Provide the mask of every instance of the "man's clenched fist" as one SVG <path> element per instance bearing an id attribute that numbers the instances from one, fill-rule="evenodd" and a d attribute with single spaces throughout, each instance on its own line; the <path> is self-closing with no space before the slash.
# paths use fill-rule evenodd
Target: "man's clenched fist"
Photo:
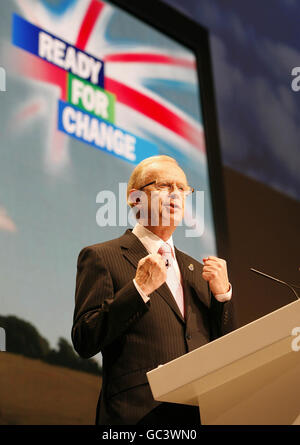
<path id="1" fill-rule="evenodd" d="M 156 253 L 157 254 L 150 254 L 143 258 L 139 261 L 136 273 L 135 280 L 137 284 L 146 295 L 150 294 L 158 288 L 166 281 L 167 275 L 167 270 L 165 262 L 160 254 Z"/>
<path id="2" fill-rule="evenodd" d="M 209 282 L 210 289 L 214 295 L 223 294 L 229 292 L 230 286 L 228 278 L 226 261 L 222 259 L 218 258 L 214 256 L 210 256 L 203 259 L 204 265 L 203 269 L 202 276 L 205 280 Z"/>

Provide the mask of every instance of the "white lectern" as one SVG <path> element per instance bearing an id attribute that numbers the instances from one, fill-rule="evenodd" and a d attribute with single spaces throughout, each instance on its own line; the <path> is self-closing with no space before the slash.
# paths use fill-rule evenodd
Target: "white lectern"
<path id="1" fill-rule="evenodd" d="M 300 300 L 297 300 L 216 340 L 146 373 L 155 400 L 191 405 L 199 405 L 202 424 L 245 424 L 262 424 L 269 425 L 300 424 L 300 350 L 296 352 L 300 345 Z M 294 331 L 298 327 L 298 335 Z"/>

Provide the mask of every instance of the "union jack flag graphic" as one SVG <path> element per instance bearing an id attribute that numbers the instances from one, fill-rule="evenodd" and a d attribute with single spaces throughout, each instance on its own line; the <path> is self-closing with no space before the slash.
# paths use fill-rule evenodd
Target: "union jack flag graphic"
<path id="1" fill-rule="evenodd" d="M 158 145 L 162 150 L 179 159 L 197 163 L 197 170 L 206 168 L 205 143 L 201 117 L 201 112 L 198 102 L 197 77 L 194 54 L 155 31 L 151 30 L 155 38 L 150 41 L 144 35 L 145 24 L 142 29 L 135 18 L 127 17 L 127 26 L 120 30 L 117 25 L 122 22 L 124 12 L 109 4 L 99 0 L 68 0 L 55 3 L 44 0 L 37 3 L 30 0 L 18 0 L 17 3 L 24 18 L 30 22 L 58 36 L 81 50 L 93 55 L 105 62 L 105 90 L 116 95 L 116 124 L 129 131 Z M 67 92 L 66 71 L 19 48 L 14 48 L 12 62 L 13 68 L 27 78 L 47 84 L 56 99 L 66 100 Z M 53 117 L 49 134 L 47 157 L 47 163 L 62 167 L 68 159 L 69 138 L 59 132 Z M 41 97 L 34 97 L 30 102 L 23 105 L 17 112 L 14 120 L 18 123 L 31 119 L 46 108 Z"/>

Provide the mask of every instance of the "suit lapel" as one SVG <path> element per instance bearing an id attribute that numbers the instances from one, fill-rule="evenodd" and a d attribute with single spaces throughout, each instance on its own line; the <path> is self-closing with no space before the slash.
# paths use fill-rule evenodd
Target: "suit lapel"
<path id="1" fill-rule="evenodd" d="M 128 229 L 125 233 L 121 238 L 121 243 L 122 253 L 125 258 L 136 268 L 140 259 L 148 255 L 149 253 L 144 246 L 140 240 L 133 234 L 131 229 Z M 182 322 L 186 322 L 185 321 L 175 300 L 167 284 L 165 283 L 154 291 L 159 294 L 167 303 L 178 316 Z"/>
<path id="2" fill-rule="evenodd" d="M 148 255 L 148 252 L 142 243 L 135 235 L 131 233 L 131 229 L 128 229 L 125 233 L 121 239 L 121 243 L 122 253 L 125 258 L 136 268 L 140 259 Z"/>
<path id="3" fill-rule="evenodd" d="M 157 289 L 156 288 L 156 292 L 160 294 L 160 295 L 170 306 L 180 319 L 183 322 L 185 322 L 185 320 L 182 315 L 180 310 L 167 284 L 165 283 Z"/>
<path id="4" fill-rule="evenodd" d="M 205 306 L 210 307 L 211 302 L 210 299 L 210 295 L 208 291 L 208 285 L 206 281 L 202 278 L 202 264 L 199 268 L 199 264 L 197 261 L 193 260 L 175 247 L 175 252 L 177 261 L 181 272 L 182 278 L 184 284 L 184 288 L 186 303 L 186 307 L 189 309 L 188 299 L 191 298 L 191 287 L 195 290 L 198 297 Z M 186 315 L 186 320 L 188 317 L 188 312 Z"/>

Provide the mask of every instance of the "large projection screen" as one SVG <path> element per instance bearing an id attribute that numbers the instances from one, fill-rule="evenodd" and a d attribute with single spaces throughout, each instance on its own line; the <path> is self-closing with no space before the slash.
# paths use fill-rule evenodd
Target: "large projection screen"
<path id="1" fill-rule="evenodd" d="M 169 8 L 156 2 L 113 2 L 94 0 L 12 0 L 1 5 L 0 26 L 0 64 L 4 69 L 4 87 L 0 93 L 0 245 L 1 320 L 4 325 L 9 315 L 31 324 L 48 343 L 46 351 L 57 348 L 58 340 L 64 338 L 69 344 L 72 324 L 77 257 L 82 247 L 120 236 L 132 223 L 126 203 L 126 184 L 135 165 L 148 156 L 164 154 L 174 157 L 186 173 L 189 183 L 196 191 L 187 203 L 186 220 L 194 225 L 182 224 L 174 234 L 174 242 L 178 247 L 201 261 L 204 256 L 223 253 L 226 231 L 221 188 L 218 146 L 206 32 L 198 27 L 180 29 L 176 26 L 187 23 L 174 12 L 175 26 L 165 24 L 159 13 L 160 8 Z M 194 43 L 191 33 L 196 31 L 195 39 L 202 40 Z M 10 343 L 8 328 L 5 343 Z M 130 3 L 126 12 L 121 6 Z M 101 355 L 95 359 L 101 363 Z"/>

